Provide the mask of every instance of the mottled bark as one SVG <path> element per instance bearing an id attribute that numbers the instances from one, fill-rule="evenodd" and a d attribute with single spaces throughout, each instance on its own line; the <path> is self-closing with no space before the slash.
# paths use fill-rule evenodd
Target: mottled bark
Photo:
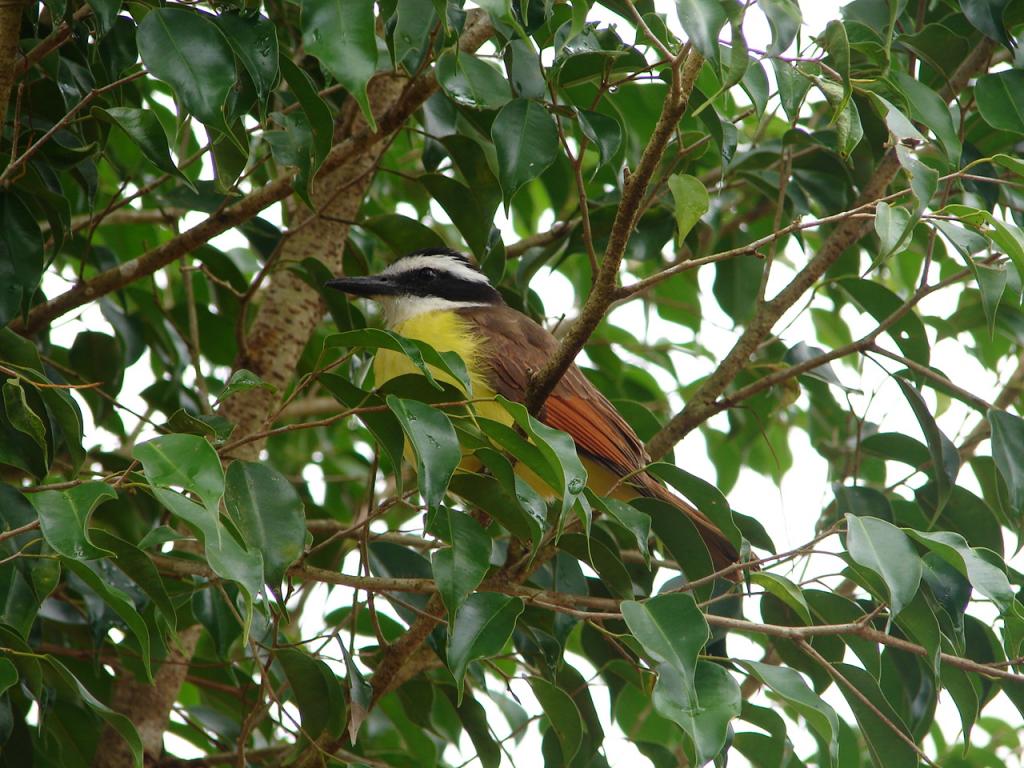
<path id="1" fill-rule="evenodd" d="M 317 291 L 292 272 L 289 265 L 311 258 L 317 259 L 333 273 L 340 273 L 343 249 L 349 226 L 341 222 L 355 220 L 374 173 L 376 164 L 388 145 L 388 141 L 378 141 L 367 150 L 336 169 L 317 178 L 311 192 L 316 211 L 295 205 L 292 227 L 283 244 L 277 264 L 239 354 L 236 367 L 249 369 L 279 389 L 277 394 L 258 389 L 236 395 L 225 402 L 221 413 L 237 425 L 233 437 L 237 439 L 263 429 L 273 414 L 280 395 L 294 376 L 296 364 L 315 327 L 323 316 L 324 306 Z M 391 75 L 377 77 L 369 86 L 369 97 L 375 116 L 382 115 L 400 99 L 409 80 Z M 338 131 L 349 136 L 366 128 L 363 118 L 352 109 L 344 117 Z M 239 446 L 234 455 L 239 458 L 256 459 L 263 444 L 261 439 Z"/>
<path id="2" fill-rule="evenodd" d="M 18 48 L 20 25 L 22 13 L 27 4 L 26 0 L 0 0 L 0 129 L 4 125 L 9 101 L 15 77 L 15 64 Z"/>
<path id="3" fill-rule="evenodd" d="M 177 643 L 171 648 L 167 658 L 157 671 L 152 686 L 129 677 L 117 681 L 111 707 L 132 719 L 142 741 L 146 763 L 154 762 L 162 755 L 163 735 L 167 728 L 169 713 L 188 672 L 189 664 L 202 630 L 201 625 L 194 625 L 178 633 Z M 132 756 L 127 744 L 117 732 L 108 727 L 102 734 L 93 763 L 96 768 L 132 768 Z"/>

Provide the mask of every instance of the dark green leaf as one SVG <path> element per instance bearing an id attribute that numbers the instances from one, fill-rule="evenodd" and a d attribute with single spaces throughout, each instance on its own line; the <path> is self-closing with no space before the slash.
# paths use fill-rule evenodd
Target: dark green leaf
<path id="1" fill-rule="evenodd" d="M 908 531 L 910 536 L 941 557 L 966 577 L 973 587 L 993 601 L 1002 613 L 1010 612 L 1015 604 L 1013 592 L 1003 569 L 989 561 L 985 554 L 988 550 L 970 547 L 964 538 L 958 534 L 947 531 L 924 532 L 920 531 Z"/>
<path id="2" fill-rule="evenodd" d="M 491 540 L 478 522 L 466 514 L 441 505 L 432 516 L 429 529 L 449 544 L 447 548 L 436 550 L 431 556 L 431 566 L 438 589 L 450 617 L 454 617 L 465 599 L 481 583 L 490 565 Z"/>
<path id="3" fill-rule="evenodd" d="M 178 7 L 159 7 L 149 12 L 139 25 L 137 38 L 140 54 L 149 72 L 170 85 L 187 110 L 209 126 L 227 127 L 223 109 L 235 81 L 234 57 L 228 44 L 215 24 L 203 13 Z"/>
<path id="4" fill-rule="evenodd" d="M 279 587 L 289 566 L 297 560 L 302 553 L 306 536 L 305 515 L 303 503 L 287 478 L 271 466 L 261 463 L 236 460 L 227 469 L 224 501 L 227 510 L 237 525 L 249 550 L 262 551 L 265 582 L 274 590 Z"/>
<path id="5" fill-rule="evenodd" d="M 1004 14 L 1011 4 L 1012 0 L 963 0 L 961 7 L 963 13 L 974 27 L 990 38 L 1002 44 L 1012 51 L 1015 45 L 1004 24 Z"/>
<path id="6" fill-rule="evenodd" d="M 893 726 L 910 739 L 906 726 L 887 701 L 876 680 L 863 670 L 848 664 L 834 663 L 835 667 L 847 682 L 838 686 L 854 714 L 866 740 L 875 764 L 887 768 L 916 768 L 918 764 L 917 753 L 893 730 Z M 864 699 L 872 703 L 872 708 L 865 704 Z"/>
<path id="7" fill-rule="evenodd" d="M 153 112 L 147 110 L 125 107 L 111 107 L 106 109 L 94 107 L 91 114 L 95 118 L 105 120 L 119 127 L 141 149 L 143 153 L 157 168 L 178 178 L 194 190 L 192 183 L 178 168 L 171 157 L 167 137 L 159 120 Z"/>
<path id="8" fill-rule="evenodd" d="M 464 677 L 471 661 L 499 654 L 510 638 L 517 619 L 524 607 L 521 599 L 495 593 L 479 592 L 473 594 L 463 603 L 455 617 L 449 636 L 447 655 L 448 665 L 456 681 L 460 704 L 462 700 Z"/>
<path id="9" fill-rule="evenodd" d="M 558 134 L 553 119 L 540 104 L 524 99 L 515 99 L 501 109 L 491 127 L 491 135 L 497 155 L 498 173 L 506 207 L 520 187 L 537 177 L 555 161 L 559 148 Z"/>
<path id="10" fill-rule="evenodd" d="M 389 395 L 386 399 L 388 406 L 400 422 L 415 452 L 420 492 L 429 508 L 440 504 L 447 490 L 448 483 L 462 457 L 457 435 L 448 418 L 444 413 L 420 402 Z"/>
<path id="11" fill-rule="evenodd" d="M 938 498 L 937 511 L 941 510 L 948 498 L 956 481 L 960 466 L 959 454 L 953 444 L 938 428 L 920 393 L 898 375 L 895 379 L 910 404 L 925 437 L 931 461 L 931 472 L 936 486 Z"/>
<path id="12" fill-rule="evenodd" d="M 279 77 L 279 49 L 276 26 L 270 19 L 257 15 L 246 15 L 236 11 L 229 10 L 216 16 L 216 22 L 237 57 L 251 78 L 255 86 L 260 104 L 264 106 Z"/>
<path id="13" fill-rule="evenodd" d="M 39 284 L 43 269 L 43 242 L 40 230 L 32 214 L 15 195 L 7 192 L 0 194 L 0 326 L 6 325 L 19 313 Z"/>
<path id="14" fill-rule="evenodd" d="M 802 23 L 802 16 L 799 6 L 792 0 L 758 0 L 758 6 L 767 17 L 772 33 L 772 41 L 766 52 L 768 56 L 777 56 L 785 52 L 794 41 Z"/>
<path id="15" fill-rule="evenodd" d="M 680 23 L 695 48 L 707 59 L 717 65 L 719 56 L 718 36 L 720 31 L 729 20 L 721 0 L 676 0 L 676 12 Z"/>
<path id="16" fill-rule="evenodd" d="M 558 739 L 563 764 L 569 765 L 579 750 L 583 737 L 583 724 L 579 710 L 571 697 L 565 692 L 543 678 L 531 677 L 528 682 L 534 694 L 541 705 Z"/>
<path id="17" fill-rule="evenodd" d="M 276 651 L 275 655 L 285 672 L 300 714 L 304 733 L 311 738 L 315 738 L 321 734 L 327 725 L 330 712 L 329 702 L 333 698 L 340 703 L 340 692 L 336 691 L 332 696 L 331 686 L 338 688 L 337 679 L 324 662 L 314 658 L 302 651 L 289 648 L 283 648 Z"/>
<path id="18" fill-rule="evenodd" d="M 988 412 L 988 420 L 991 427 L 992 439 L 992 457 L 1009 493 L 1009 498 L 1012 509 L 1019 514 L 1024 510 L 1024 420 L 1005 411 L 993 409 Z"/>
<path id="19" fill-rule="evenodd" d="M 437 61 L 437 76 L 438 82 L 450 98 L 457 104 L 475 109 L 499 109 L 513 98 L 508 82 L 495 67 L 484 61 L 466 53 L 445 52 Z"/>

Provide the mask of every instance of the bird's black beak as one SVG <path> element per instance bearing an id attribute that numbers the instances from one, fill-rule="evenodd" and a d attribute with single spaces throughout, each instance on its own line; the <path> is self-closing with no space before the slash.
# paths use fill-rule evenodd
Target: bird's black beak
<path id="1" fill-rule="evenodd" d="M 342 291 L 351 295 L 362 297 L 373 297 L 395 295 L 400 291 L 397 284 L 386 276 L 378 275 L 369 275 L 371 276 L 340 277 L 329 280 L 325 285 L 330 288 Z"/>

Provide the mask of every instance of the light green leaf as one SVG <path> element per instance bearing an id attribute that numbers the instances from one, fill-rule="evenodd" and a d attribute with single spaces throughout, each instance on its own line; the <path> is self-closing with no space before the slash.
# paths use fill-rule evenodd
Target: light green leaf
<path id="1" fill-rule="evenodd" d="M 750 573 L 750 579 L 753 584 L 761 587 L 787 605 L 808 625 L 812 624 L 809 606 L 800 588 L 784 577 L 766 571 Z"/>
<path id="2" fill-rule="evenodd" d="M 877 204 L 874 224 L 875 231 L 880 240 L 880 249 L 875 262 L 884 261 L 905 241 L 913 222 L 910 212 L 899 206 L 891 206 L 883 201 Z"/>
<path id="3" fill-rule="evenodd" d="M 785 52 L 794 41 L 802 23 L 802 13 L 797 3 L 792 0 L 758 0 L 758 6 L 767 17 L 772 33 L 772 41 L 766 52 L 768 56 L 777 56 Z"/>
<path id="4" fill-rule="evenodd" d="M 703 183 L 695 177 L 687 174 L 673 174 L 666 181 L 673 198 L 676 223 L 676 240 L 677 246 L 681 245 L 687 235 L 693 227 L 708 210 L 710 201 L 707 191 Z"/>
<path id="5" fill-rule="evenodd" d="M 436 68 L 438 82 L 447 95 L 457 104 L 476 109 L 499 109 L 512 100 L 512 93 L 508 82 L 499 70 L 487 62 L 467 53 L 446 51 L 439 57 Z"/>
<path id="6" fill-rule="evenodd" d="M 250 391 L 254 389 L 263 389 L 270 392 L 276 392 L 276 388 L 273 384 L 263 381 L 258 375 L 244 368 L 240 368 L 235 370 L 231 375 L 224 389 L 218 398 L 218 401 L 222 401 L 234 394 L 241 392 Z"/>
<path id="7" fill-rule="evenodd" d="M 890 594 L 890 603 L 893 614 L 898 614 L 913 598 L 918 589 L 923 569 L 921 560 L 906 534 L 900 529 L 878 518 L 847 515 L 845 519 L 847 526 L 847 549 L 854 562 L 872 571 L 882 578 Z"/>
<path id="8" fill-rule="evenodd" d="M 716 757 L 726 745 L 731 720 L 739 715 L 742 707 L 740 686 L 724 667 L 707 661 L 698 661 L 692 683 L 670 664 L 659 665 L 658 678 L 653 693 L 653 703 L 657 712 L 677 723 L 691 738 L 695 752 L 694 765 L 698 767 L 706 764 Z"/>
<path id="9" fill-rule="evenodd" d="M 704 617 L 690 593 L 673 593 L 654 597 L 642 602 L 624 601 L 621 605 L 622 616 L 630 630 L 647 652 L 658 662 L 665 662 L 678 672 L 689 689 L 694 687 L 694 672 L 698 655 L 710 637 L 710 630 Z"/>
<path id="10" fill-rule="evenodd" d="M 835 766 L 838 759 L 839 743 L 839 719 L 835 710 L 812 690 L 798 672 L 787 667 L 771 665 L 750 661 L 742 661 L 741 664 L 776 694 L 781 697 L 802 716 L 826 748 L 822 754 L 828 758 L 827 766 Z"/>
<path id="11" fill-rule="evenodd" d="M 94 546 L 88 532 L 89 516 L 103 502 L 117 497 L 110 485 L 98 481 L 86 483 L 63 490 L 48 490 L 26 496 L 38 513 L 44 538 L 56 552 L 70 559 L 81 560 L 109 557 L 114 553 Z"/>

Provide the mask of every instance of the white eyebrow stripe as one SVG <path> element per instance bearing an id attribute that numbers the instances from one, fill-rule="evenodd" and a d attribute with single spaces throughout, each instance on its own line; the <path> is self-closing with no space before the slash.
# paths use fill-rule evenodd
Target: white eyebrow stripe
<path id="1" fill-rule="evenodd" d="M 407 256 L 388 266 L 382 273 L 391 276 L 402 274 L 426 268 L 431 268 L 448 274 L 455 278 L 476 283 L 489 283 L 487 277 L 480 272 L 468 266 L 457 259 L 448 256 L 427 254 L 423 255 Z"/>

